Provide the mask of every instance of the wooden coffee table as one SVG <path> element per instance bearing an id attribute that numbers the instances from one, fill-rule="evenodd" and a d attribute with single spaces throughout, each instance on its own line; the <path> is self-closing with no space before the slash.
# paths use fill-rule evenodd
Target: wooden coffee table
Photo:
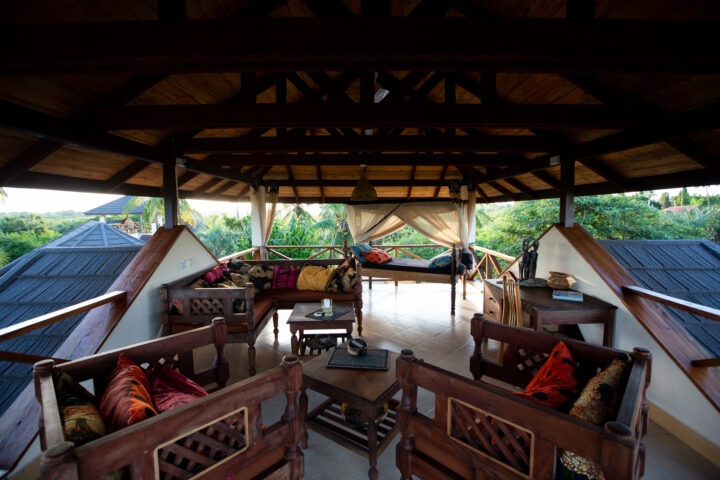
<path id="1" fill-rule="evenodd" d="M 401 388 L 396 375 L 396 361 L 400 354 L 389 352 L 389 367 L 387 371 L 327 368 L 326 364 L 333 352 L 331 350 L 303 363 L 303 384 L 300 395 L 300 413 L 306 417 L 306 427 L 368 458 L 370 466 L 369 478 L 373 480 L 378 479 L 377 459 L 398 432 L 396 412 L 399 403 L 391 398 Z M 379 422 L 370 421 L 366 430 L 345 424 L 341 411 L 342 402 L 363 412 L 366 417 L 373 420 L 382 416 L 384 403 L 388 403 L 389 410 L 387 416 Z M 306 387 L 330 397 L 307 414 L 308 403 Z M 307 432 L 303 432 L 302 441 L 303 447 L 307 449 Z"/>
<path id="2" fill-rule="evenodd" d="M 320 320 L 306 317 L 310 313 L 321 308 L 320 302 L 312 303 L 296 303 L 287 322 L 290 328 L 292 334 L 291 345 L 292 354 L 297 355 L 299 348 L 299 344 L 297 332 L 300 332 L 301 341 L 306 330 L 329 330 L 344 329 L 348 338 L 352 338 L 353 325 L 355 321 L 355 315 L 352 302 L 333 302 L 333 308 L 350 308 L 347 313 L 331 321 Z"/>

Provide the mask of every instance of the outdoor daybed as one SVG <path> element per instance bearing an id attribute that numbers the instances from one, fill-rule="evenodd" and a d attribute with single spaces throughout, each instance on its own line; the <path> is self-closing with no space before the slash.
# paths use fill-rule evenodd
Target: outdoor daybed
<path id="1" fill-rule="evenodd" d="M 462 278 L 463 284 L 463 299 L 466 299 L 466 288 L 467 284 L 466 267 L 460 260 L 463 256 L 457 248 L 451 248 L 451 262 L 443 268 L 434 268 L 430 266 L 433 260 L 417 259 L 393 258 L 389 261 L 379 264 L 372 263 L 367 261 L 362 264 L 362 275 L 368 278 L 368 288 L 372 289 L 372 277 L 400 281 L 410 281 L 447 284 L 451 284 L 451 315 L 455 314 L 456 285 L 458 278 Z"/>
<path id="2" fill-rule="evenodd" d="M 277 310 L 293 308 L 295 303 L 308 302 L 319 302 L 324 298 L 330 298 L 336 301 L 348 301 L 353 303 L 358 324 L 358 334 L 362 333 L 362 291 L 361 282 L 355 282 L 352 292 L 332 292 L 309 290 L 300 290 L 296 288 L 267 288 L 255 293 L 258 285 L 249 283 L 241 287 L 230 287 L 220 286 L 208 288 L 189 288 L 198 282 L 197 274 L 171 283 L 162 285 L 160 289 L 161 309 L 161 323 L 163 327 L 163 336 L 207 325 L 215 318 L 219 316 L 225 319 L 228 325 L 228 343 L 248 343 L 249 375 L 255 375 L 255 341 L 271 317 L 273 318 L 274 332 L 278 336 L 278 319 Z M 259 266 L 273 267 L 290 268 L 299 268 L 310 265 L 326 267 L 334 267 L 344 263 L 346 259 L 315 259 L 311 260 L 269 260 L 247 261 L 243 263 L 252 267 Z M 350 265 L 355 266 L 355 259 L 349 259 Z M 357 273 L 359 279 L 360 272 L 358 266 Z"/>
<path id="3" fill-rule="evenodd" d="M 64 372 L 77 381 L 92 381 L 98 399 L 111 373 L 115 378 L 120 355 L 133 360 L 137 365 L 153 365 L 163 358 L 168 366 L 181 367 L 179 372 L 203 385 L 213 381 L 222 386 L 228 377 L 228 366 L 223 354 L 226 337 L 226 326 L 221 318 L 209 326 L 57 365 L 50 359 L 35 364 L 34 372 L 37 398 L 43 408 L 39 429 L 42 451 L 42 479 L 73 479 L 122 478 L 142 479 L 219 478 L 253 479 L 257 478 L 298 479 L 303 476 L 303 456 L 298 446 L 299 436 L 305 420 L 297 414 L 297 396 L 302 380 L 302 369 L 297 357 L 285 357 L 281 366 L 251 378 L 111 432 L 78 446 L 65 439 L 57 395 L 62 393 L 62 387 L 58 387 L 58 380 Z M 215 367 L 195 374 L 192 362 L 174 362 L 175 355 L 192 358 L 192 349 L 214 344 L 217 352 Z M 272 425 L 262 426 L 261 403 L 277 395 L 286 395 L 287 401 L 283 418 Z M 64 407 L 65 421 L 74 421 L 77 411 Z M 153 384 L 153 402 L 157 403 L 156 390 Z M 67 435 L 77 435 L 77 427 Z"/>
<path id="4" fill-rule="evenodd" d="M 398 413 L 402 438 L 397 447 L 397 463 L 402 479 L 409 480 L 413 475 L 423 479 L 468 479 L 487 478 L 552 480 L 559 465 L 558 452 L 563 449 L 581 460 L 587 459 L 599 465 L 608 480 L 633 480 L 643 476 L 645 449 L 642 439 L 647 430 L 647 407 L 645 392 L 650 380 L 650 353 L 646 350 L 636 348 L 615 393 L 617 409 L 615 414 L 608 413 L 600 426 L 518 396 L 515 387 L 525 387 L 546 358 L 544 354 L 552 351 L 560 339 L 551 335 L 490 322 L 477 313 L 471 323 L 476 348 L 469 365 L 477 382 L 415 359 L 411 350 L 405 350 L 397 362 L 397 374 L 404 392 Z M 563 339 L 577 366 L 581 386 L 599 370 L 615 364 L 624 352 L 581 342 Z M 435 394 L 435 417 L 431 418 L 417 413 L 416 402 L 418 386 Z M 507 343 L 502 365 L 483 356 L 483 349 L 488 339 Z M 592 392 L 594 387 L 610 388 L 593 381 L 586 388 Z M 495 386 L 499 382 L 508 389 Z M 578 399 L 570 413 L 579 405 Z"/>

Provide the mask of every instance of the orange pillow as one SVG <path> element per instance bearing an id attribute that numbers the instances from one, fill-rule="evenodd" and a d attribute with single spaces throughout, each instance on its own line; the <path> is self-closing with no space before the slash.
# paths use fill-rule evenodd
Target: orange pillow
<path id="1" fill-rule="evenodd" d="M 380 264 L 388 262 L 392 259 L 386 252 L 382 250 L 377 248 L 373 248 L 372 250 L 362 253 L 363 258 L 364 258 L 370 262 L 376 264 Z"/>
<path id="2" fill-rule="evenodd" d="M 550 356 L 527 386 L 524 392 L 513 392 L 513 394 L 551 408 L 558 408 L 562 406 L 577 394 L 580 389 L 579 382 L 577 378 L 577 369 L 571 353 L 563 342 L 558 342 L 551 352 Z"/>
<path id="3" fill-rule="evenodd" d="M 100 412 L 106 425 L 113 432 L 158 414 L 152 402 L 150 383 L 142 368 L 120 353 L 117 364 L 111 375 L 107 386 L 100 400 Z"/>

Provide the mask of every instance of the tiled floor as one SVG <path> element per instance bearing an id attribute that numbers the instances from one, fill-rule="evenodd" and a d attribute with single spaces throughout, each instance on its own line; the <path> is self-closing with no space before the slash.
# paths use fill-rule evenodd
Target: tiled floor
<path id="1" fill-rule="evenodd" d="M 363 336 L 371 346 L 398 351 L 404 348 L 412 348 L 417 356 L 440 367 L 469 377 L 468 361 L 472 352 L 472 340 L 469 321 L 473 314 L 482 310 L 482 293 L 478 286 L 468 285 L 468 300 L 463 301 L 458 293 L 457 315 L 450 317 L 450 285 L 424 284 L 401 284 L 397 288 L 389 283 L 374 283 L 372 291 L 364 288 L 364 324 Z M 647 442 L 646 479 L 658 480 L 671 479 L 720 479 L 720 469 L 686 446 L 663 428 L 651 422 Z M 322 479 L 341 478 L 345 480 L 366 479 L 368 467 L 367 459 L 310 431 L 308 449 L 304 450 L 306 479 Z M 285 322 L 290 311 L 280 311 L 280 338 L 275 341 L 272 331 L 272 325 L 268 325 L 257 343 L 257 369 L 261 371 L 279 365 L 283 355 L 290 353 L 290 334 Z M 247 377 L 246 345 L 229 345 L 227 351 L 231 364 L 231 375 L 235 380 Z M 395 446 L 399 435 L 378 460 L 380 479 L 398 478 L 399 472 L 395 465 Z M 284 399 L 278 397 L 263 407 L 263 423 L 269 424 L 279 417 L 284 407 Z M 418 406 L 421 412 L 433 414 L 434 398 L 429 392 L 419 391 Z M 322 400 L 321 395 L 310 393 L 310 409 Z"/>

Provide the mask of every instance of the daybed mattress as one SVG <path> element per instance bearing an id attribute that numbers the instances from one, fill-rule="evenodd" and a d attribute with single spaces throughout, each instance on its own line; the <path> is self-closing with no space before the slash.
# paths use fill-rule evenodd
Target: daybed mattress
<path id="1" fill-rule="evenodd" d="M 370 269 L 411 272 L 421 273 L 450 274 L 450 267 L 449 265 L 443 268 L 430 268 L 429 266 L 431 262 L 430 260 L 411 259 L 399 258 L 393 258 L 391 261 L 380 264 L 376 264 L 368 262 L 364 262 L 362 265 L 363 270 Z"/>

